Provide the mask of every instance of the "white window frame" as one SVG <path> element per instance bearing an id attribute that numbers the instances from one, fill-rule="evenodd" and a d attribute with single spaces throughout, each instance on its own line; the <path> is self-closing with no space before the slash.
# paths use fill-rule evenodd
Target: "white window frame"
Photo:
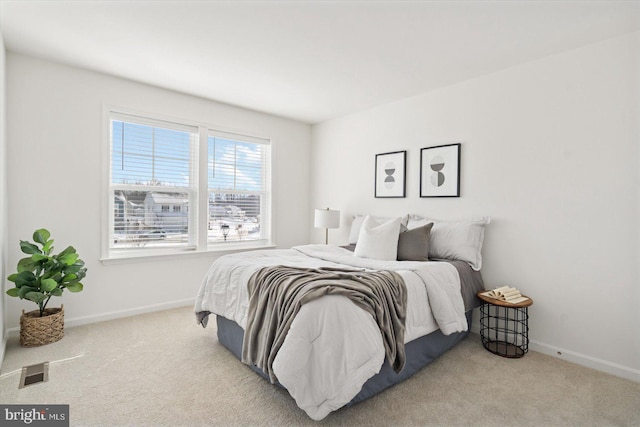
<path id="1" fill-rule="evenodd" d="M 168 256 L 209 253 L 275 247 L 272 222 L 272 202 L 273 198 L 272 173 L 272 163 L 273 141 L 269 138 L 252 135 L 248 132 L 225 128 L 220 126 L 180 119 L 108 105 L 103 105 L 103 160 L 102 219 L 101 259 L 102 263 L 119 262 L 128 262 L 144 259 L 161 259 Z M 160 121 L 198 128 L 198 135 L 196 139 L 195 148 L 192 153 L 195 157 L 194 168 L 191 172 L 195 183 L 192 189 L 182 188 L 174 189 L 176 191 L 189 193 L 190 207 L 188 211 L 189 225 L 196 231 L 191 235 L 188 246 L 178 248 L 112 249 L 110 243 L 111 234 L 114 226 L 114 200 L 110 195 L 112 190 L 120 187 L 111 183 L 111 119 L 120 117 L 133 116 L 140 119 L 139 123 L 145 124 L 145 119 L 151 122 Z M 213 135 L 228 135 L 248 141 L 259 141 L 266 146 L 265 165 L 265 191 L 264 212 L 261 225 L 265 238 L 257 240 L 216 243 L 208 243 L 208 203 L 209 195 L 207 171 L 208 153 L 208 136 Z M 151 186 L 140 186 L 145 192 L 156 188 Z M 127 189 L 136 190 L 132 185 L 126 185 Z M 161 191 L 167 191 L 167 187 L 157 187 Z"/>

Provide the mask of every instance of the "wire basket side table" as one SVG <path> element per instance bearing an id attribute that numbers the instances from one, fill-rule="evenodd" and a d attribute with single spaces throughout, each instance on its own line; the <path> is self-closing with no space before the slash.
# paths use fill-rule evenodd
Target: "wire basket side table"
<path id="1" fill-rule="evenodd" d="M 522 303 L 514 304 L 481 295 L 482 290 L 476 295 L 484 302 L 480 308 L 481 313 L 480 322 L 480 335 L 484 348 L 497 355 L 509 358 L 522 358 L 528 351 L 529 340 L 528 335 L 529 330 L 528 323 L 529 316 L 527 308 L 534 303 L 530 298 Z"/>

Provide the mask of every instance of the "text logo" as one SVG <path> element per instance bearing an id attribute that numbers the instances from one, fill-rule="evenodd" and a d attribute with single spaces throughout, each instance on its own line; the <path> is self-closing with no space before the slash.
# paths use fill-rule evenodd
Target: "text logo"
<path id="1" fill-rule="evenodd" d="M 36 405 L 22 404 L 20 405 L 0 405 L 0 419 L 2 426 L 26 426 L 49 427 L 69 427 L 69 405 Z"/>

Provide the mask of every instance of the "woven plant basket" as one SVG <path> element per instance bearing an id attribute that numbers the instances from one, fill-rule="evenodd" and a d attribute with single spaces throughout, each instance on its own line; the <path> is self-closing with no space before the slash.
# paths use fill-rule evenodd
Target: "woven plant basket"
<path id="1" fill-rule="evenodd" d="M 39 318 L 39 310 L 35 310 L 27 313 L 23 311 L 20 320 L 20 344 L 24 347 L 32 347 L 44 345 L 58 341 L 64 337 L 64 312 L 63 305 L 59 308 L 48 308 L 44 310 L 44 316 Z"/>

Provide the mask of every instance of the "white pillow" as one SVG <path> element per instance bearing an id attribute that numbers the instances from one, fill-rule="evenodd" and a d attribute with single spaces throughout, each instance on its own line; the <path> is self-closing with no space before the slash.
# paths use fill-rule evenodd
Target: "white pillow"
<path id="1" fill-rule="evenodd" d="M 416 215 L 412 214 L 410 214 L 406 217 L 408 218 L 406 227 L 410 230 L 423 226 L 430 222 L 434 222 L 433 221 L 421 216 Z"/>
<path id="2" fill-rule="evenodd" d="M 395 261 L 397 257 L 398 242 L 402 218 L 397 218 L 381 224 L 368 215 L 363 221 L 355 249 L 354 255 L 360 257 L 373 259 Z"/>
<path id="3" fill-rule="evenodd" d="M 407 228 L 412 229 L 433 221 L 434 225 L 431 231 L 429 247 L 429 259 L 459 260 L 467 262 L 474 270 L 479 271 L 482 265 L 482 260 L 481 251 L 483 243 L 485 226 L 491 222 L 490 217 L 485 217 L 469 220 L 447 221 L 439 221 L 410 215 Z"/>
<path id="4" fill-rule="evenodd" d="M 366 216 L 360 215 L 356 215 L 353 220 L 351 226 L 348 243 L 353 244 L 357 243 L 361 227 Z M 390 221 L 397 218 L 395 217 L 387 217 L 371 216 L 376 222 L 381 223 Z M 406 226 L 408 220 L 408 216 L 403 216 L 405 217 L 401 217 L 401 223 Z"/>

